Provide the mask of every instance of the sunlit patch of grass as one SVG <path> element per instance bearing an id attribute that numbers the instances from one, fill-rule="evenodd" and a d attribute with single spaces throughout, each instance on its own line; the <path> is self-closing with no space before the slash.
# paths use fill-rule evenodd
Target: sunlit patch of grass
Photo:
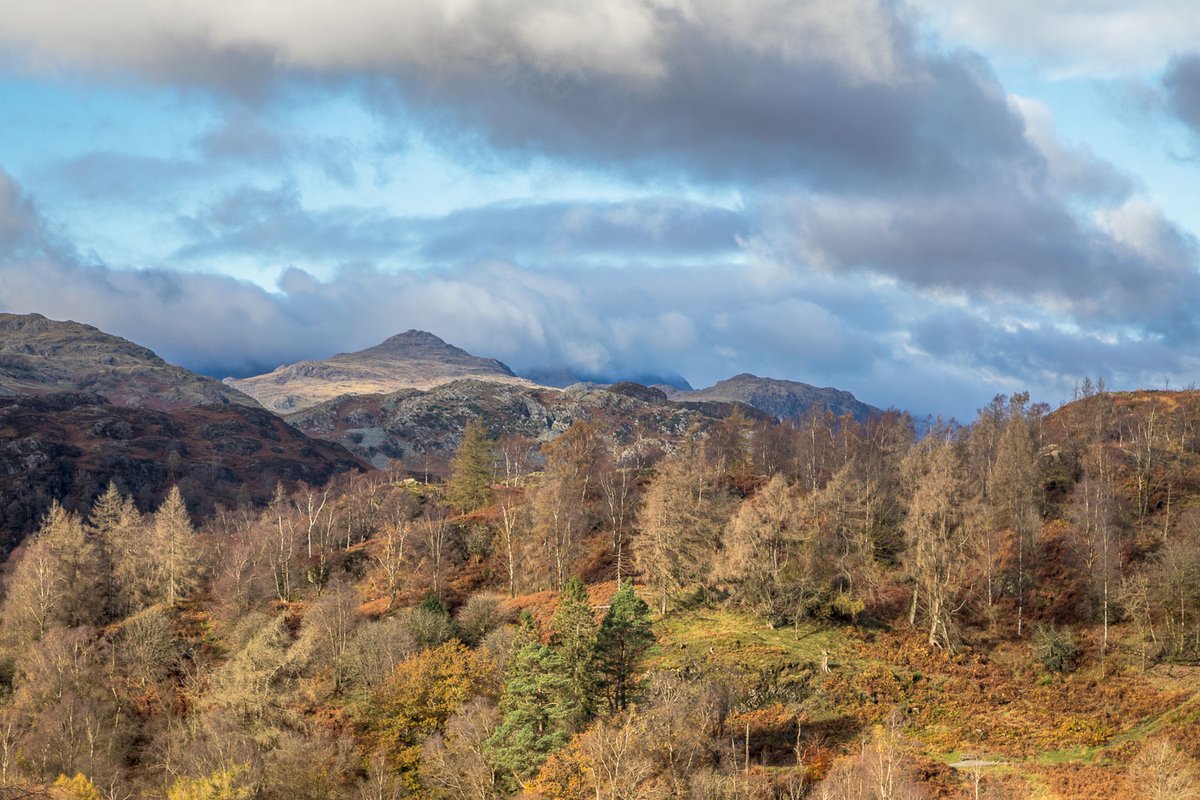
<path id="1" fill-rule="evenodd" d="M 671 669 L 697 663 L 723 666 L 755 671 L 821 664 L 824 650 L 829 652 L 831 663 L 841 663 L 849 653 L 844 646 L 845 636 L 843 630 L 811 623 L 778 628 L 773 628 L 758 618 L 731 610 L 702 609 L 670 613 L 655 624 L 658 645 L 650 666 Z"/>

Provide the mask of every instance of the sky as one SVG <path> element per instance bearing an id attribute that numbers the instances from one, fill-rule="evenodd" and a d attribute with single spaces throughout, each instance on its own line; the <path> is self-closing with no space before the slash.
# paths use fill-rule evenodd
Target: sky
<path id="1" fill-rule="evenodd" d="M 426 329 L 478 355 L 499 358 L 518 370 L 563 369 L 586 376 L 681 375 L 698 388 L 741 372 L 840 387 L 875 405 L 968 419 L 996 394 L 1025 390 L 1054 406 L 1086 375 L 1118 388 L 1186 388 L 1200 373 L 1200 18 L 1189 0 L 484 0 L 175 0 L 43 0 L 9 7 L 0 18 L 0 310 L 83 321 L 150 347 L 167 359 L 215 376 L 256 374 L 296 360 L 360 349 L 409 328 Z"/>

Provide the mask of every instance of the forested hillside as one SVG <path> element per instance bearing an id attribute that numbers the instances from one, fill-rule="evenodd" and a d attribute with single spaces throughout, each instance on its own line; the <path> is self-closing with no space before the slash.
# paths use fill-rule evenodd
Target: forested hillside
<path id="1" fill-rule="evenodd" d="M 1188 798 L 1198 791 L 1200 688 L 1200 444 L 1196 428 L 1200 392 L 1109 393 L 1086 384 L 1079 400 L 1052 413 L 1021 395 L 997 398 L 968 425 L 932 421 L 919 439 L 909 416 L 891 411 L 861 420 L 814 414 L 785 425 L 736 413 L 663 447 L 594 420 L 579 420 L 551 443 L 493 441 L 478 420 L 467 425 L 445 481 L 416 481 L 406 467 L 344 476 L 326 489 L 280 484 L 269 504 L 221 507 L 197 528 L 178 489 L 146 515 L 115 484 L 83 515 L 54 507 L 9 562 L 1 618 L 0 783 L 13 798 L 35 790 L 66 798 L 542 798 L 567 800 L 599 798 Z"/>

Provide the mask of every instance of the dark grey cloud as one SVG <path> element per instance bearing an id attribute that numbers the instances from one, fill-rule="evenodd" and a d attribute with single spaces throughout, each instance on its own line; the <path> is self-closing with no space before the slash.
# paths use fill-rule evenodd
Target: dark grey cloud
<path id="1" fill-rule="evenodd" d="M 420 255 L 435 261 L 461 261 L 485 258 L 507 258 L 528 254 L 563 257 L 578 253 L 595 253 L 643 257 L 701 255 L 710 257 L 736 250 L 736 240 L 751 233 L 749 221 L 737 211 L 664 197 L 614 202 L 503 203 L 453 212 L 441 218 L 416 222 L 423 239 Z"/>
<path id="2" fill-rule="evenodd" d="M 1170 223 L 1151 207 L 1132 201 L 1096 214 L 1096 219 L 1082 220 L 1059 197 L 1012 182 L 982 183 L 970 192 L 928 195 L 918 203 L 888 200 L 848 201 L 838 197 L 800 197 L 771 224 L 778 232 L 778 247 L 795 259 L 833 272 L 882 275 L 918 288 L 958 292 L 982 301 L 1022 300 L 1035 313 L 1070 317 L 1081 324 L 1126 325 L 1181 341 L 1193 339 L 1197 332 L 1193 310 L 1200 298 L 1196 237 Z"/>
<path id="3" fill-rule="evenodd" d="M 1088 375 L 1104 374 L 1107 382 L 1117 385 L 1144 385 L 1148 377 L 1159 378 L 1151 383 L 1158 386 L 1163 375 L 1187 375 L 1196 367 L 1195 359 L 1186 348 L 1174 348 L 1161 339 L 1136 336 L 1118 336 L 1116 342 L 1081 329 L 1066 329 L 1035 320 L 1006 320 L 1006 324 L 999 324 L 983 315 L 962 310 L 946 311 L 919 321 L 912 329 L 913 343 L 927 353 L 948 363 L 1003 376 L 1028 376 L 1036 382 L 1049 376 Z"/>
<path id="4" fill-rule="evenodd" d="M 397 217 L 381 209 L 350 207 L 316 210 L 306 207 L 299 189 L 287 184 L 270 189 L 244 188 L 229 193 L 180 221 L 191 241 L 177 255 L 186 258 L 247 254 L 266 259 L 299 259 L 310 263 L 385 260 L 413 263 L 458 264 L 488 259 L 531 259 L 537 261 L 585 263 L 597 259 L 718 257 L 738 250 L 738 239 L 751 233 L 750 222 L 738 211 L 665 197 L 613 202 L 509 202 L 459 210 L 440 217 Z"/>
<path id="5" fill-rule="evenodd" d="M 426 112 L 428 123 L 450 140 L 482 137 L 491 148 L 533 154 L 547 154 L 635 174 L 664 172 L 711 180 L 797 183 L 849 191 L 919 193 L 930 188 L 970 183 L 981 172 L 1040 169 L 1043 162 L 1023 138 L 1023 124 L 985 62 L 970 54 L 929 55 L 916 49 L 913 32 L 901 18 L 893 18 L 886 47 L 899 62 L 886 80 L 868 81 L 832 61 L 795 61 L 774 52 L 733 48 L 706 28 L 681 25 L 662 44 L 663 79 L 643 88 L 584 76 L 520 72 L 503 80 L 466 79 L 437 81 L 400 77 L 377 83 L 376 102 L 383 108 L 394 95 L 405 108 Z"/>
<path id="6" fill-rule="evenodd" d="M 42 225 L 32 201 L 17 182 L 4 172 L 0 171 L 0 252 L 22 253 L 30 244 L 38 241 Z"/>
<path id="7" fill-rule="evenodd" d="M 0 19 L 0 45 L 25 53 L 30 63 L 75 64 L 134 73 L 148 79 L 224 90 L 240 74 L 251 95 L 265 85 L 363 85 L 389 119 L 419 116 L 441 139 L 600 166 L 640 177 L 649 169 L 714 180 L 801 181 L 820 187 L 908 190 L 970 181 L 980 170 L 1009 169 L 1017 162 L 1038 161 L 1023 138 L 1023 124 L 987 64 L 973 53 L 930 51 L 904 4 L 887 0 L 812 0 L 808 2 L 695 0 L 686 4 L 617 0 L 462 4 L 451 13 L 431 0 L 357 8 L 316 3 L 270 11 L 183 1 L 166 13 L 145 0 L 118 0 L 110 14 L 83 27 L 71 23 L 62 10 L 80 0 L 46 0 Z M 140 19 L 137 27 L 118 23 L 123 17 Z"/>
<path id="8" fill-rule="evenodd" d="M 1175 58 L 1169 64 L 1162 80 L 1168 107 L 1196 136 L 1200 136 L 1200 54 L 1190 53 Z"/>

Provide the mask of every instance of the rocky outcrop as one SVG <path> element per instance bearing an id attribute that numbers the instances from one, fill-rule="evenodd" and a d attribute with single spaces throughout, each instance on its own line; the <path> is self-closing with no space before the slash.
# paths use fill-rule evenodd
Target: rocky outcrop
<path id="1" fill-rule="evenodd" d="M 578 420 L 593 420 L 613 431 L 619 444 L 639 440 L 643 446 L 670 450 L 691 429 L 703 430 L 732 411 L 732 403 L 711 403 L 707 408 L 691 407 L 670 402 L 660 390 L 626 383 L 607 388 L 575 387 L 563 390 L 464 379 L 439 386 L 427 391 L 406 390 L 385 395 L 344 396 L 286 417 L 288 422 L 310 435 L 339 443 L 381 469 L 397 459 L 413 467 L 430 457 L 444 458 L 454 451 L 468 422 L 479 417 L 494 440 L 511 433 L 538 442 L 551 441 Z M 758 414 L 752 409 L 744 409 L 749 417 Z"/>

